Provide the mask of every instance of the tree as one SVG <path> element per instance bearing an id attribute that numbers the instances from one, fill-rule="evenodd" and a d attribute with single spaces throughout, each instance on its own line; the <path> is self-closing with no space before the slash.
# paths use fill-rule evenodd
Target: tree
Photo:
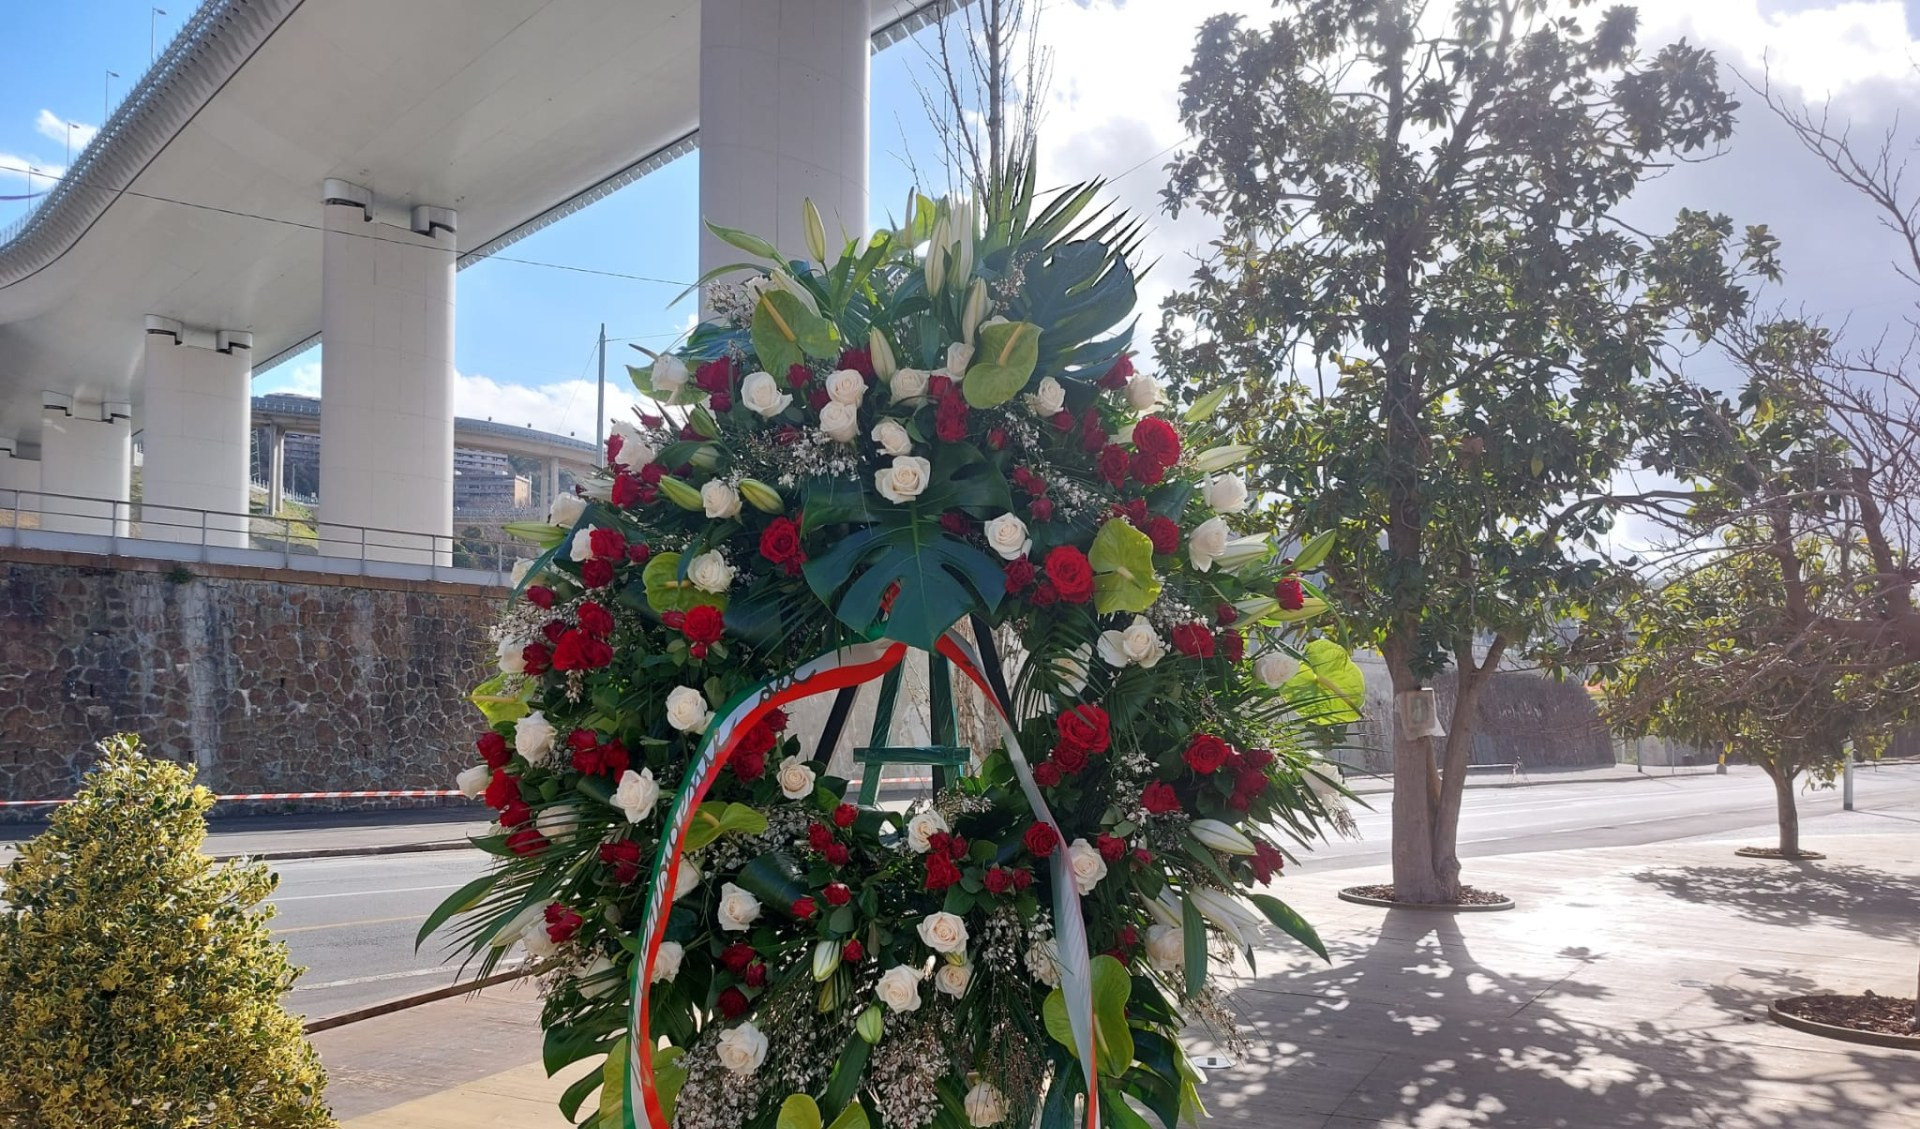
<path id="1" fill-rule="evenodd" d="M 959 4 L 936 24 L 928 57 L 938 69 L 937 89 L 915 85 L 948 165 L 948 181 L 961 180 L 975 199 L 985 199 L 990 186 L 1006 184 L 1017 165 L 1031 160 L 1050 74 L 1051 53 L 1041 43 L 1038 31 L 1042 0 L 982 0 Z"/>
<path id="2" fill-rule="evenodd" d="M 280 1001 L 299 973 L 268 928 L 275 877 L 262 862 L 214 862 L 201 852 L 211 792 L 192 784 L 193 769 L 140 756 L 138 738 L 118 736 L 101 743 L 104 755 L 76 796 L 6 869 L 0 927 L 0 1112 L 0 1122 L 23 1129 L 312 1129 L 334 1124 L 322 1099 L 326 1076 L 316 1054 Z"/>
<path id="3" fill-rule="evenodd" d="M 1258 450 L 1259 486 L 1304 529 L 1336 531 L 1327 591 L 1355 638 L 1381 648 L 1397 701 L 1421 691 L 1448 664 L 1457 668 L 1458 703 L 1437 764 L 1432 743 L 1395 716 L 1393 877 L 1402 901 L 1458 900 L 1457 822 L 1479 694 L 1510 651 L 1528 649 L 1586 601 L 1607 599 L 1626 579 L 1597 548 L 1615 507 L 1597 501 L 1636 448 L 1638 380 L 1664 365 L 1677 335 L 1705 336 L 1745 308 L 1747 275 L 1773 273 L 1772 240 L 1761 227 L 1737 237 L 1727 217 L 1683 210 L 1668 233 L 1648 235 L 1620 218 L 1619 207 L 1642 181 L 1673 162 L 1706 154 L 1731 134 L 1733 106 L 1709 54 L 1682 42 L 1639 57 L 1632 8 L 1609 8 L 1588 28 L 1576 13 L 1550 17 L 1542 0 L 1458 0 L 1443 31 L 1400 0 L 1290 0 L 1286 15 L 1263 30 L 1220 16 L 1203 26 L 1180 106 L 1194 143 L 1170 164 L 1169 211 L 1197 208 L 1220 222 L 1223 233 L 1186 292 L 1169 302 L 1157 341 L 1166 367 L 1190 391 L 1228 389 L 1227 415 Z"/>
<path id="4" fill-rule="evenodd" d="M 1810 643 L 1780 647 L 1782 628 L 1792 614 L 1779 560 L 1770 553 L 1747 552 L 1747 542 L 1771 537 L 1764 527 L 1735 529 L 1731 543 L 1705 563 L 1647 591 L 1624 609 L 1609 689 L 1608 719 L 1630 735 L 1654 734 L 1739 754 L 1762 768 L 1775 786 L 1781 856 L 1795 858 L 1801 855 L 1795 791 L 1803 774 L 1828 785 L 1840 769 L 1849 742 L 1857 753 L 1877 757 L 1899 724 L 1912 714 L 1913 689 L 1876 668 L 1870 647 L 1855 642 L 1850 666 L 1837 661 L 1849 656 Z M 1796 545 L 1795 572 L 1804 578 L 1802 596 L 1817 607 L 1851 604 L 1842 546 L 1807 538 Z"/>

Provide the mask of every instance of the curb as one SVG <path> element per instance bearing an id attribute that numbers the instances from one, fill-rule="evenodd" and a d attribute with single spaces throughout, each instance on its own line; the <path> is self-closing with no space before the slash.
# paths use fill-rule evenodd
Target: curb
<path id="1" fill-rule="evenodd" d="M 1580 779 L 1543 779 L 1469 785 L 1467 791 L 1604 783 L 1622 783 L 1693 777 L 1713 776 L 1718 774 L 1708 772 L 1699 773 L 1655 774 L 1637 774 L 1621 776 Z M 1362 789 L 1351 789 L 1356 796 L 1390 794 L 1393 790 L 1390 783 L 1382 787 Z"/>
<path id="2" fill-rule="evenodd" d="M 302 1031 L 309 1035 L 423 1005 L 477 992 L 490 987 L 527 977 L 535 971 L 530 963 L 513 970 L 406 996 L 393 998 L 363 1007 L 305 1021 Z"/>
<path id="3" fill-rule="evenodd" d="M 1516 908 L 1516 903 L 1510 899 L 1497 903 L 1462 903 L 1458 904 L 1402 902 L 1377 898 L 1351 893 L 1351 887 L 1337 891 L 1337 896 L 1340 900 L 1355 904 L 1390 909 L 1405 909 L 1432 912 L 1461 913 L 1506 911 Z"/>
<path id="4" fill-rule="evenodd" d="M 1920 1050 L 1920 1034 L 1904 1035 L 1862 1031 L 1805 1019 L 1780 1010 L 1778 1004 L 1788 1000 L 1779 1000 L 1768 1003 L 1767 1014 L 1777 1024 L 1806 1033 L 1845 1042 L 1909 1050 Z"/>
<path id="5" fill-rule="evenodd" d="M 235 852 L 210 856 L 217 861 L 248 859 L 263 861 L 284 861 L 372 856 L 466 849 L 475 849 L 471 841 L 462 839 L 350 847 L 299 849 L 258 852 Z"/>

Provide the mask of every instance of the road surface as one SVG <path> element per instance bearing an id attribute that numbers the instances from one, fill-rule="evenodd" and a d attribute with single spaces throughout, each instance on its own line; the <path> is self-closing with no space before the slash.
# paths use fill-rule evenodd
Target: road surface
<path id="1" fill-rule="evenodd" d="M 476 850 L 281 862 L 275 928 L 308 971 L 291 996 L 292 1009 L 315 1017 L 453 982 L 457 969 L 437 939 L 415 953 L 413 939 L 422 920 L 442 898 L 484 870 L 487 857 Z M 1763 845 L 1770 844 L 1775 811 L 1771 784 L 1755 769 L 1735 768 L 1729 776 L 1703 775 L 1511 788 L 1473 788 L 1466 793 L 1460 839 L 1469 882 L 1472 858 L 1575 848 L 1734 836 Z M 1860 771 L 1857 784 L 1857 812 L 1841 813 L 1838 789 L 1802 795 L 1803 840 L 1814 850 L 1826 836 L 1909 828 L 1920 838 L 1920 764 Z M 1362 838 L 1331 842 L 1305 858 L 1304 867 L 1341 870 L 1388 862 L 1389 796 L 1365 796 L 1375 810 L 1356 810 Z"/>

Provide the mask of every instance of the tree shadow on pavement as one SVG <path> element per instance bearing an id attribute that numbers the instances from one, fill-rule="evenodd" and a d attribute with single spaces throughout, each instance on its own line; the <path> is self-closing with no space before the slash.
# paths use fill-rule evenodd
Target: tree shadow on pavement
<path id="1" fill-rule="evenodd" d="M 1833 927 L 1880 939 L 1909 940 L 1915 936 L 1915 906 L 1920 904 L 1920 886 L 1901 876 L 1862 865 L 1775 861 L 1757 865 L 1659 866 L 1636 872 L 1631 876 L 1683 901 L 1722 907 L 1750 922 L 1788 928 Z"/>
<path id="2" fill-rule="evenodd" d="M 1603 987 L 1606 957 L 1582 947 L 1529 949 L 1524 939 L 1501 939 L 1503 969 L 1477 961 L 1452 916 L 1392 909 L 1371 941 L 1337 947 L 1333 966 L 1302 963 L 1245 982 L 1234 998 L 1250 1045 L 1202 1091 L 1217 1124 L 1283 1129 L 1369 1129 L 1378 1125 L 1424 1129 L 1859 1129 L 1904 1124 L 1877 1101 L 1920 1102 L 1920 1071 L 1900 1056 L 1837 1045 L 1816 1057 L 1766 1044 L 1773 1033 L 1743 1026 L 1753 1015 L 1755 993 L 1716 994 L 1711 984 Z"/>

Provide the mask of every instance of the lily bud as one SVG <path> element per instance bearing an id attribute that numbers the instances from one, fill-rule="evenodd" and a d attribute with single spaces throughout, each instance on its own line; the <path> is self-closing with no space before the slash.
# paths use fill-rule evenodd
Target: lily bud
<path id="1" fill-rule="evenodd" d="M 947 225 L 946 216 L 941 216 L 935 223 L 930 241 L 925 267 L 925 274 L 927 290 L 930 297 L 937 295 L 941 290 L 945 276 Z"/>
<path id="2" fill-rule="evenodd" d="M 1145 907 L 1159 924 L 1179 927 L 1182 923 L 1182 910 L 1177 900 L 1163 887 L 1157 898 L 1143 899 Z"/>
<path id="3" fill-rule="evenodd" d="M 1253 452 L 1253 447 L 1245 445 L 1222 445 L 1203 452 L 1194 459 L 1194 468 L 1205 473 L 1213 473 L 1243 464 Z"/>
<path id="4" fill-rule="evenodd" d="M 713 444 L 703 444 L 695 450 L 688 460 L 690 464 L 701 470 L 712 472 L 718 467 L 720 456 L 719 450 Z"/>
<path id="5" fill-rule="evenodd" d="M 684 509 L 692 511 L 704 511 L 704 505 L 699 491 L 683 480 L 672 476 L 663 476 L 657 484 L 662 495 L 670 501 Z"/>
<path id="6" fill-rule="evenodd" d="M 721 435 L 718 423 L 705 405 L 696 405 L 689 413 L 689 423 L 695 432 L 707 439 L 717 439 Z"/>
<path id="7" fill-rule="evenodd" d="M 1219 928 L 1229 939 L 1244 947 L 1248 944 L 1245 931 L 1258 923 L 1233 898 L 1221 892 L 1209 889 L 1193 889 L 1188 895 L 1202 916 Z"/>
<path id="8" fill-rule="evenodd" d="M 1265 534 L 1235 538 L 1215 557 L 1215 563 L 1222 569 L 1229 572 L 1235 572 L 1250 565 L 1264 560 L 1272 551 Z"/>
<path id="9" fill-rule="evenodd" d="M 871 326 L 869 330 L 868 350 L 876 376 L 882 380 L 889 380 L 897 370 L 897 364 L 889 342 L 877 326 Z"/>
<path id="10" fill-rule="evenodd" d="M 976 278 L 970 284 L 961 320 L 963 340 L 969 344 L 974 343 L 974 336 L 981 322 L 985 319 L 988 309 L 988 297 L 984 279 Z"/>
<path id="11" fill-rule="evenodd" d="M 827 264 L 824 226 L 818 209 L 809 197 L 803 200 L 803 212 L 806 242 L 815 262 L 824 268 Z"/>
<path id="12" fill-rule="evenodd" d="M 840 966 L 842 959 L 842 943 L 834 940 L 823 940 L 816 943 L 812 956 L 812 973 L 814 981 L 819 982 L 827 980 Z"/>
<path id="13" fill-rule="evenodd" d="M 755 479 L 747 478 L 738 483 L 738 490 L 742 498 L 762 512 L 770 514 L 781 514 L 784 508 L 783 501 L 779 493 L 771 486 Z"/>
<path id="14" fill-rule="evenodd" d="M 1193 838 L 1209 849 L 1232 855 L 1253 855 L 1255 848 L 1251 840 L 1237 829 L 1222 821 L 1211 819 L 1196 819 L 1190 823 L 1188 829 Z"/>
<path id="15" fill-rule="evenodd" d="M 877 1044 L 883 1033 L 884 1027 L 881 1009 L 878 1004 L 873 1004 L 862 1012 L 856 1022 L 856 1028 L 861 1037 L 870 1044 Z"/>

